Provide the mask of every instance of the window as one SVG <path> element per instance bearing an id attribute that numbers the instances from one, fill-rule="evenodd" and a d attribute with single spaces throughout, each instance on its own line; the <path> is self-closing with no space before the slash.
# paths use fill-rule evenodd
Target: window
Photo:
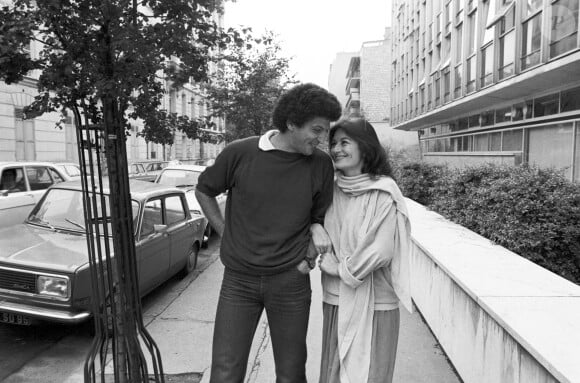
<path id="1" fill-rule="evenodd" d="M 165 213 L 166 219 L 165 221 L 168 226 L 184 221 L 187 217 L 185 211 L 183 203 L 183 200 L 180 196 L 176 195 L 174 196 L 170 196 L 165 199 Z"/>
<path id="2" fill-rule="evenodd" d="M 447 67 L 442 70 L 443 76 L 443 94 L 444 92 L 443 98 L 443 102 L 446 103 L 450 101 L 450 90 L 451 86 L 450 81 L 450 71 L 449 67 Z"/>
<path id="3" fill-rule="evenodd" d="M 455 62 L 457 63 L 461 63 L 462 59 L 462 40 L 463 36 L 462 31 L 462 25 L 461 25 L 456 28 L 455 45 Z"/>
<path id="4" fill-rule="evenodd" d="M 481 87 L 487 86 L 493 83 L 493 70 L 494 54 L 494 50 L 493 43 L 489 43 L 486 47 L 482 48 L 481 71 Z"/>
<path id="5" fill-rule="evenodd" d="M 488 151 L 489 141 L 489 135 L 487 134 L 482 134 L 478 135 L 474 135 L 473 138 L 473 151 Z"/>
<path id="6" fill-rule="evenodd" d="M 451 33 L 452 27 L 452 21 L 453 19 L 452 14 L 451 1 L 446 4 L 445 5 L 445 35 L 447 35 Z"/>
<path id="7" fill-rule="evenodd" d="M 498 132 L 494 133 L 490 133 L 489 138 L 489 151 L 501 151 L 501 132 Z"/>
<path id="8" fill-rule="evenodd" d="M 467 122 L 468 120 L 468 127 L 470 128 L 479 127 L 480 125 L 480 116 L 479 114 L 475 114 L 468 117 Z"/>
<path id="9" fill-rule="evenodd" d="M 456 7 L 455 8 L 455 22 L 456 24 L 462 21 L 463 15 L 463 0 L 456 0 L 455 3 Z"/>
<path id="10" fill-rule="evenodd" d="M 552 94 L 534 99 L 534 115 L 533 113 L 534 118 L 544 116 L 552 115 L 558 113 L 559 109 L 559 94 Z"/>
<path id="11" fill-rule="evenodd" d="M 481 126 L 490 126 L 494 124 L 494 111 L 492 110 L 490 111 L 482 112 L 481 115 Z"/>
<path id="12" fill-rule="evenodd" d="M 556 124 L 529 129 L 529 136 L 528 159 L 530 164 L 536 164 L 542 167 L 553 167 L 557 169 L 564 169 L 564 173 L 567 177 L 571 177 L 571 170 L 573 151 L 573 124 L 570 123 L 566 124 Z"/>
<path id="13" fill-rule="evenodd" d="M 522 151 L 523 132 L 522 128 L 515 130 L 504 131 L 502 135 L 502 151 Z"/>
<path id="14" fill-rule="evenodd" d="M 511 121 L 512 111 L 511 105 L 510 107 L 509 107 L 498 109 L 495 112 L 495 123 L 498 123 L 507 122 Z"/>
<path id="15" fill-rule="evenodd" d="M 580 110 L 580 87 L 564 91 L 561 94 L 561 112 L 567 112 L 576 110 Z M 577 165 L 580 166 L 580 164 Z"/>
<path id="16" fill-rule="evenodd" d="M 440 77 L 440 73 L 438 72 L 436 72 L 433 77 L 434 77 L 435 105 L 438 106 L 440 102 L 441 90 Z"/>
<path id="17" fill-rule="evenodd" d="M 512 6 L 505 16 L 501 19 L 500 26 L 499 51 L 499 66 L 498 75 L 500 80 L 513 75 L 514 73 L 515 49 L 515 14 L 514 9 L 516 8 Z"/>
<path id="18" fill-rule="evenodd" d="M 55 184 L 56 183 L 64 182 L 64 180 L 60 174 L 55 170 L 51 168 L 49 168 L 49 172 Z"/>
<path id="19" fill-rule="evenodd" d="M 435 42 L 440 44 L 441 40 L 442 20 L 442 16 L 441 13 L 439 13 L 436 18 L 434 35 L 435 37 Z"/>
<path id="20" fill-rule="evenodd" d="M 460 64 L 455 67 L 454 74 L 455 72 L 454 81 L 454 98 L 458 98 L 461 97 L 462 81 L 462 65 Z"/>
<path id="21" fill-rule="evenodd" d="M 163 225 L 162 204 L 160 199 L 154 199 L 156 200 L 151 200 L 146 203 L 143 210 L 144 210 L 140 234 L 142 238 L 154 233 L 155 231 L 155 225 Z"/>
<path id="22" fill-rule="evenodd" d="M 541 33 L 541 25 L 542 13 L 540 12 L 523 23 L 522 36 L 522 50 L 521 63 L 522 69 L 527 69 L 540 63 Z"/>
<path id="23" fill-rule="evenodd" d="M 3 170 L 0 180 L 0 190 L 9 193 L 22 192 L 26 191 L 26 186 L 24 177 L 24 173 L 22 168 L 8 168 Z"/>
<path id="24" fill-rule="evenodd" d="M 467 60 L 467 64 L 466 69 L 467 70 L 466 77 L 466 92 L 467 94 L 471 93 L 475 91 L 476 68 L 476 56 L 474 55 Z"/>
<path id="25" fill-rule="evenodd" d="M 46 189 L 53 184 L 53 181 L 48 170 L 48 168 L 44 167 L 26 167 L 26 173 L 31 191 L 38 190 L 42 190 Z"/>
<path id="26" fill-rule="evenodd" d="M 550 56 L 551 58 L 576 48 L 577 44 L 578 20 L 579 4 L 579 0 L 559 0 L 552 3 L 552 12 L 550 46 Z"/>

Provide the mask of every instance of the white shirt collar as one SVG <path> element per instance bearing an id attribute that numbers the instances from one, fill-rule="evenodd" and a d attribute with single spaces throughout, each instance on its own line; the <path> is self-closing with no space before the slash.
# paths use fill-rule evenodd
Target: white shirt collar
<path id="1" fill-rule="evenodd" d="M 279 133 L 279 131 L 277 130 L 269 130 L 261 136 L 260 135 L 259 144 L 259 149 L 265 151 L 267 151 L 276 150 L 276 149 L 270 140 L 275 135 Z"/>

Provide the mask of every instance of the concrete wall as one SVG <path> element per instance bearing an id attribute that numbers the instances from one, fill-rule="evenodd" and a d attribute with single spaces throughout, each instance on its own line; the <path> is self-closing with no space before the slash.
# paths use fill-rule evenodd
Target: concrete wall
<path id="1" fill-rule="evenodd" d="M 390 121 L 391 87 L 391 47 L 390 38 L 388 39 L 363 43 L 360 51 L 361 61 L 361 83 L 360 88 L 361 110 L 362 114 L 370 121 Z"/>
<path id="2" fill-rule="evenodd" d="M 413 272 L 412 296 L 418 308 L 454 366 L 465 383 L 533 383 L 580 382 L 580 287 L 460 226 L 450 222 L 413 201 L 409 201 L 413 240 L 412 258 Z"/>
<path id="3" fill-rule="evenodd" d="M 491 154 L 487 153 L 465 152 L 458 152 L 454 153 L 424 153 L 423 157 L 428 163 L 447 164 L 451 166 L 458 167 L 469 165 L 477 165 L 487 163 L 513 165 L 517 165 L 521 164 L 522 158 L 521 152 L 515 153 L 508 152 L 502 153 L 495 153 Z"/>
<path id="4" fill-rule="evenodd" d="M 371 123 L 375 129 L 380 142 L 385 146 L 388 146 L 394 149 L 400 149 L 412 146 L 418 146 L 419 142 L 417 132 L 396 130 L 387 122 L 374 121 L 370 120 Z"/>

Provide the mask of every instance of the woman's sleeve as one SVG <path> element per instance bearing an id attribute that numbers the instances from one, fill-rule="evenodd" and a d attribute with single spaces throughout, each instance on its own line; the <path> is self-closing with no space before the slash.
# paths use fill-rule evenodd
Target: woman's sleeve
<path id="1" fill-rule="evenodd" d="M 389 196 L 378 204 L 373 221 L 364 237 L 363 237 L 353 254 L 343 259 L 339 265 L 339 274 L 341 279 L 348 285 L 353 288 L 358 287 L 363 281 L 366 276 L 378 269 L 387 265 L 393 259 L 395 244 L 396 218 L 396 207 L 391 197 Z"/>

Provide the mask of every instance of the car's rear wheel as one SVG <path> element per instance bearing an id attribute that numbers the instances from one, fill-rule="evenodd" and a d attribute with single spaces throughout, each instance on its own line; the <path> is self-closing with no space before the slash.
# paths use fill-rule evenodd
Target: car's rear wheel
<path id="1" fill-rule="evenodd" d="M 187 256 L 187 260 L 185 265 L 183 269 L 181 271 L 181 276 L 184 277 L 186 276 L 193 271 L 196 267 L 200 248 L 199 247 L 198 243 L 197 242 L 192 245 L 192 247 Z"/>

